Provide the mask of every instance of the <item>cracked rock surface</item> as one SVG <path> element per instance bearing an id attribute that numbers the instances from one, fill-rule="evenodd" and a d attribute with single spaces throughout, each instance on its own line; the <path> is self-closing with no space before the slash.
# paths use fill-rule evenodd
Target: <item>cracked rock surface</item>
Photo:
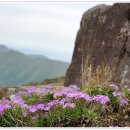
<path id="1" fill-rule="evenodd" d="M 89 83 L 93 83 L 102 84 L 108 82 L 122 83 L 126 83 L 130 84 L 130 3 L 117 3 L 112 6 L 102 5 L 100 5 L 96 6 L 85 12 L 82 17 L 80 24 L 80 27 L 77 33 L 77 37 L 76 37 L 74 50 L 71 63 L 67 71 L 66 75 L 65 86 L 67 86 L 71 84 L 83 85 L 87 85 Z"/>

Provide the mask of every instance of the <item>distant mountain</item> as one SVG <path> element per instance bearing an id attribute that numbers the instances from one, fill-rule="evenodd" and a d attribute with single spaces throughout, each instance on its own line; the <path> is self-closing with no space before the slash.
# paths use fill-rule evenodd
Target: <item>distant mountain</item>
<path id="1" fill-rule="evenodd" d="M 35 58 L 33 59 L 38 58 L 43 58 L 48 59 L 46 56 L 42 55 L 27 55 L 31 58 Z"/>
<path id="2" fill-rule="evenodd" d="M 3 45 L 0 45 L 0 52 L 5 52 L 10 51 L 10 49 Z"/>
<path id="3" fill-rule="evenodd" d="M 43 80 L 57 77 L 64 76 L 67 69 L 69 65 L 69 63 L 53 60 L 41 55 L 26 55 L 20 52 L 12 50 L 7 47 L 3 45 L 0 45 L 0 86 L 13 86 L 25 84 L 33 82 L 38 82 L 43 81 Z"/>

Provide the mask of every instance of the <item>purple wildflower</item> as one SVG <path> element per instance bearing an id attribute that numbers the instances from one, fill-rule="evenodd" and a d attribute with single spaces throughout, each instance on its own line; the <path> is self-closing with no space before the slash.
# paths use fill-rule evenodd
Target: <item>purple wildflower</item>
<path id="1" fill-rule="evenodd" d="M 81 89 L 76 85 L 70 85 L 69 87 L 74 89 L 76 91 Z"/>
<path id="2" fill-rule="evenodd" d="M 47 105 L 51 107 L 52 106 L 58 104 L 59 104 L 59 100 L 52 100 L 54 101 L 50 101 Z"/>
<path id="3" fill-rule="evenodd" d="M 119 90 L 119 86 L 118 86 L 115 84 L 110 84 L 109 87 L 111 87 L 115 89 L 115 90 Z"/>
<path id="4" fill-rule="evenodd" d="M 31 87 L 33 88 L 27 88 L 26 90 L 28 94 L 32 94 L 32 93 L 36 92 L 36 87 Z"/>
<path id="5" fill-rule="evenodd" d="M 120 102 L 120 106 L 127 106 L 128 105 L 128 101 L 125 99 L 121 99 Z"/>
<path id="6" fill-rule="evenodd" d="M 24 103 L 23 99 L 19 96 L 15 96 L 11 98 L 11 101 L 15 104 L 23 105 Z"/>
<path id="7" fill-rule="evenodd" d="M 69 102 L 71 101 L 66 98 L 62 98 L 59 102 L 60 105 L 64 105 L 65 102 Z"/>
<path id="8" fill-rule="evenodd" d="M 24 103 L 23 99 L 19 96 L 12 96 L 11 98 L 11 102 L 14 104 L 16 104 L 20 105 L 21 108 L 25 108 L 28 107 L 27 104 Z"/>
<path id="9" fill-rule="evenodd" d="M 123 93 L 119 91 L 119 92 L 116 91 L 112 93 L 114 97 L 118 96 L 122 96 L 123 94 Z"/>
<path id="10" fill-rule="evenodd" d="M 117 91 L 117 96 L 119 96 L 123 95 L 123 93 L 119 91 L 118 93 Z"/>
<path id="11" fill-rule="evenodd" d="M 60 105 L 64 105 L 66 103 L 71 103 L 71 100 L 66 98 L 64 98 L 60 100 L 59 103 Z"/>
<path id="12" fill-rule="evenodd" d="M 77 106 L 73 103 L 65 103 L 63 106 L 63 108 L 69 107 L 74 108 Z"/>
<path id="13" fill-rule="evenodd" d="M 6 109 L 10 109 L 12 107 L 8 104 L 0 104 L 0 115 L 4 114 L 4 110 Z"/>
<path id="14" fill-rule="evenodd" d="M 67 97 L 72 98 L 76 98 L 76 99 L 84 97 L 84 94 L 81 92 L 71 92 L 67 94 Z"/>
<path id="15" fill-rule="evenodd" d="M 87 102 L 88 102 L 92 101 L 92 97 L 90 97 L 87 93 L 84 98 Z"/>
<path id="16" fill-rule="evenodd" d="M 38 109 L 39 109 L 43 110 L 45 105 L 43 104 L 39 104 L 35 107 Z"/>
<path id="17" fill-rule="evenodd" d="M 45 87 L 37 91 L 38 94 L 42 94 L 48 92 L 54 88 L 50 85 L 46 85 Z"/>
<path id="18" fill-rule="evenodd" d="M 1 116 L 4 112 L 4 105 L 2 103 L 0 106 L 0 114 Z"/>
<path id="19" fill-rule="evenodd" d="M 55 97 L 59 97 L 63 96 L 67 94 L 67 91 L 61 90 L 59 91 L 56 92 L 56 94 L 55 92 L 53 96 Z"/>
<path id="20" fill-rule="evenodd" d="M 1 101 L 0 99 L 0 103 L 9 104 L 10 102 L 10 101 L 3 97 Z"/>
<path id="21" fill-rule="evenodd" d="M 34 112 L 33 113 L 37 111 L 37 107 L 35 106 L 28 106 L 28 110 L 29 108 L 30 112 Z"/>
<path id="22" fill-rule="evenodd" d="M 10 109 L 12 107 L 8 104 L 3 104 L 5 109 Z"/>
<path id="23" fill-rule="evenodd" d="M 89 95 L 82 92 L 71 92 L 67 94 L 67 97 L 70 98 L 78 99 L 82 98 L 86 100 L 87 100 L 88 97 L 90 100 L 90 96 Z"/>
<path id="24" fill-rule="evenodd" d="M 70 98 L 75 98 L 77 95 L 77 93 L 73 92 L 69 93 L 67 93 L 67 97 Z"/>
<path id="25" fill-rule="evenodd" d="M 53 89 L 53 86 L 49 85 L 47 85 L 44 87 L 46 90 L 50 90 Z"/>
<path id="26" fill-rule="evenodd" d="M 28 108 L 28 105 L 26 104 L 21 104 L 21 106 L 20 104 L 21 108 Z"/>
<path id="27" fill-rule="evenodd" d="M 43 110 L 48 111 L 50 110 L 50 106 L 45 106 L 43 109 Z"/>
<path id="28" fill-rule="evenodd" d="M 101 103 L 102 104 L 104 104 L 110 101 L 109 97 L 108 96 L 100 95 L 96 95 L 98 96 L 94 96 L 93 99 L 94 100 Z"/>

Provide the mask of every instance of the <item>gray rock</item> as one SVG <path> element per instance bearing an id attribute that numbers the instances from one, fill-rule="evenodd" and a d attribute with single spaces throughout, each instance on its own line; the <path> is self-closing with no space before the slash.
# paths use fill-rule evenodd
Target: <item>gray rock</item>
<path id="1" fill-rule="evenodd" d="M 80 28 L 78 32 L 76 37 L 74 50 L 71 63 L 66 73 L 65 86 L 72 84 L 82 85 L 86 85 L 90 83 L 102 84 L 110 82 L 121 83 L 130 83 L 130 20 L 130 3 L 118 3 L 111 6 L 103 5 L 99 5 L 85 12 L 82 17 L 80 24 Z"/>

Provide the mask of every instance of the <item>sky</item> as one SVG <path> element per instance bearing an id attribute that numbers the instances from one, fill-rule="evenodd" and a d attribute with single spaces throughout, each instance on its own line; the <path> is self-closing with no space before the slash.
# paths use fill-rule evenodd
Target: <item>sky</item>
<path id="1" fill-rule="evenodd" d="M 111 5 L 114 3 L 112 2 L 0 2 L 0 44 L 2 44 L 14 49 L 22 52 L 26 54 L 37 54 L 44 55 L 52 59 L 64 61 L 69 62 L 71 62 L 75 41 L 76 36 L 79 28 L 81 18 L 83 13 L 94 6 L 100 4 L 106 4 Z"/>

